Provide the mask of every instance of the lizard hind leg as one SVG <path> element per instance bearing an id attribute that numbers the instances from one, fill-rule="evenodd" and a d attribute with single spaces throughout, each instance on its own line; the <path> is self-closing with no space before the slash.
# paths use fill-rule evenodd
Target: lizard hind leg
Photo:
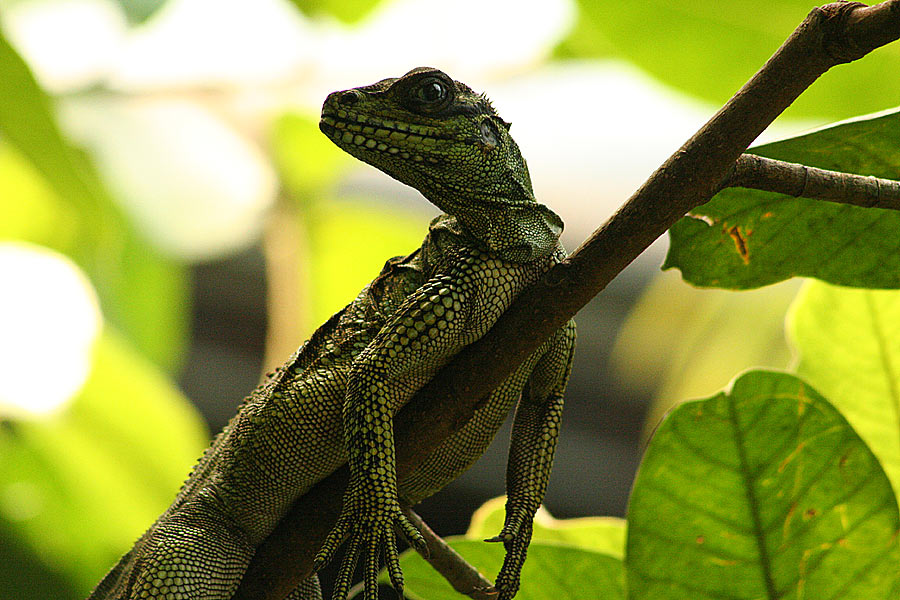
<path id="1" fill-rule="evenodd" d="M 161 600 L 229 600 L 237 588 L 254 552 L 252 545 L 247 542 L 243 533 L 218 511 L 207 503 L 194 499 L 186 503 L 157 525 L 147 541 L 138 576 L 133 583 L 129 598 Z"/>
<path id="2" fill-rule="evenodd" d="M 512 434 L 507 471 L 507 498 L 505 523 L 499 535 L 486 541 L 503 541 L 506 551 L 504 563 L 494 586 L 500 591 L 499 600 L 507 600 L 514 596 L 519 586 L 519 576 L 524 563 L 532 531 L 532 520 L 543 499 L 548 483 L 563 410 L 563 396 L 571 368 L 575 334 L 574 322 L 564 325 L 549 342 L 549 346 L 536 365 L 517 405 Z"/>

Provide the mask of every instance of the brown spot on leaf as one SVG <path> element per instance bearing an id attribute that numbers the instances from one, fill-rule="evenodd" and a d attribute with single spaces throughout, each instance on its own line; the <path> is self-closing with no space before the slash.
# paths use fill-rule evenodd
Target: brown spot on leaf
<path id="1" fill-rule="evenodd" d="M 701 544 L 705 543 L 705 537 L 702 535 L 698 535 L 696 538 L 696 543 L 699 545 L 703 545 Z"/>
<path id="2" fill-rule="evenodd" d="M 735 225 L 727 230 L 728 235 L 733 239 L 737 251 L 745 264 L 749 264 L 750 260 L 749 253 L 746 242 L 745 237 L 742 233 L 739 226 Z"/>

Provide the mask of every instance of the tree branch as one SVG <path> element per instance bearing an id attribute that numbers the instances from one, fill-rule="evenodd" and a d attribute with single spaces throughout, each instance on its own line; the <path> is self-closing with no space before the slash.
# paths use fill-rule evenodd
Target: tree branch
<path id="1" fill-rule="evenodd" d="M 450 583 L 454 590 L 475 600 L 492 600 L 498 596 L 498 591 L 493 586 L 476 568 L 471 565 L 428 526 L 421 517 L 410 508 L 404 508 L 403 512 L 422 534 L 426 541 L 428 554 L 421 556 Z"/>
<path id="2" fill-rule="evenodd" d="M 466 348 L 400 411 L 395 420 L 395 445 L 399 478 L 413 471 L 430 452 L 467 422 L 482 401 L 513 369 L 603 288 L 658 237 L 687 212 L 711 198 L 749 144 L 810 85 L 832 66 L 858 59 L 870 51 L 900 37 L 900 0 L 889 0 L 872 8 L 858 3 L 835 3 L 814 9 L 771 58 L 719 112 L 659 168 L 623 206 L 570 257 L 550 270 L 541 281 L 524 292 L 484 338 Z M 300 581 L 309 576 L 314 555 L 339 514 L 349 470 L 344 466 L 301 497 L 266 540 L 260 545 L 236 595 L 235 600 L 281 599 Z"/>
<path id="3" fill-rule="evenodd" d="M 870 208 L 875 207 L 900 211 L 900 182 L 892 180 L 833 171 L 743 153 L 736 162 L 720 188 L 740 187 L 772 192 L 798 197 L 821 200 Z"/>

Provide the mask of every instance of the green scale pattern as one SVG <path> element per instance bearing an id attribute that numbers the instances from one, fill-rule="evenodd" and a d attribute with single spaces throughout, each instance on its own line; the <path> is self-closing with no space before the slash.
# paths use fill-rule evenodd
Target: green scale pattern
<path id="1" fill-rule="evenodd" d="M 531 521 L 546 491 L 574 346 L 574 323 L 561 328 L 500 385 L 466 425 L 431 454 L 416 471 L 398 483 L 395 469 L 393 415 L 456 353 L 485 334 L 521 291 L 566 255 L 558 240 L 563 224 L 554 213 L 534 200 L 527 167 L 504 122 L 485 98 L 436 69 L 418 68 L 401 77 L 329 95 L 323 107 L 320 129 L 342 149 L 416 189 L 445 212 L 432 222 L 422 246 L 409 255 L 388 260 L 382 272 L 346 307 L 322 325 L 304 345 L 248 397 L 237 414 L 201 458 L 173 503 L 94 590 L 91 600 L 161 599 L 228 600 L 237 588 L 258 544 L 271 532 L 296 498 L 347 461 L 352 474 L 339 519 L 316 559 L 318 567 L 331 560 L 345 538 L 347 547 L 332 598 L 346 599 L 356 562 L 363 557 L 366 600 L 376 599 L 379 557 L 383 552 L 392 584 L 402 591 L 395 526 L 415 545 L 423 543 L 420 534 L 399 510 L 435 493 L 461 474 L 483 453 L 512 408 L 516 406 L 507 477 L 507 519 L 494 541 L 503 542 L 508 553 L 496 583 L 500 600 L 515 596 L 531 533 Z M 314 575 L 288 596 L 293 600 L 318 600 L 322 593 Z"/>

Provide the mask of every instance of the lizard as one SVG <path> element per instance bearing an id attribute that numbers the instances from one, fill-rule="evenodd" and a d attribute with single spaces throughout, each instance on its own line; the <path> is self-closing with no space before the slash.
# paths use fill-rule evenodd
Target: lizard
<path id="1" fill-rule="evenodd" d="M 494 586 L 500 600 L 515 596 L 531 535 L 532 520 L 547 487 L 574 348 L 574 322 L 564 325 L 498 386 L 461 430 L 440 444 L 413 473 L 398 481 L 394 463 L 393 415 L 454 355 L 486 333 L 520 292 L 566 256 L 559 239 L 564 224 L 552 210 L 535 200 L 527 165 L 505 122 L 487 98 L 435 68 L 419 67 L 399 77 L 329 94 L 322 108 L 319 129 L 344 151 L 418 191 L 443 212 L 433 220 L 421 246 L 408 255 L 392 258 L 352 302 L 325 322 L 283 365 L 267 376 L 201 457 L 174 501 L 97 586 L 88 600 L 188 599 L 227 600 L 232 597 L 259 543 L 272 531 L 296 498 L 347 461 L 351 474 L 339 518 L 314 561 L 317 569 L 332 559 L 343 543 L 347 545 L 331 597 L 345 600 L 358 559 L 364 560 L 364 599 L 375 600 L 381 553 L 393 587 L 403 594 L 395 527 L 417 548 L 425 540 L 400 510 L 434 494 L 467 469 L 486 449 L 510 411 L 515 410 L 507 471 L 506 519 L 500 533 L 489 541 L 503 542 L 507 554 Z M 315 573 L 288 595 L 291 600 L 318 600 L 322 594 Z"/>

